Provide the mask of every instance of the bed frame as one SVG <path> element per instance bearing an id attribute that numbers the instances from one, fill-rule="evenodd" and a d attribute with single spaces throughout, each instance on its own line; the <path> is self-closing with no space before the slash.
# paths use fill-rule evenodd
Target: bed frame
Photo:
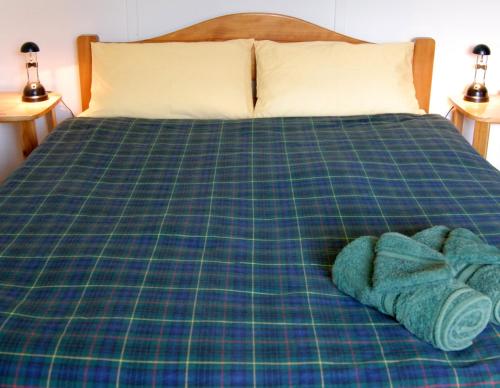
<path id="1" fill-rule="evenodd" d="M 283 15 L 262 13 L 242 13 L 227 15 L 208 20 L 183 29 L 160 36 L 140 41 L 137 43 L 184 42 L 209 41 L 221 41 L 242 38 L 253 38 L 257 40 L 271 40 L 281 42 L 321 41 L 338 41 L 352 43 L 369 43 L 327 29 L 300 19 Z M 431 88 L 435 43 L 432 38 L 418 38 L 414 40 L 413 75 L 417 98 L 420 108 L 428 112 Z M 78 55 L 81 91 L 82 110 L 86 110 L 89 105 L 91 94 L 91 72 L 92 66 L 91 43 L 99 41 L 99 37 L 95 35 L 82 35 L 77 38 Z M 255 80 L 255 57 L 253 61 L 252 76 Z"/>

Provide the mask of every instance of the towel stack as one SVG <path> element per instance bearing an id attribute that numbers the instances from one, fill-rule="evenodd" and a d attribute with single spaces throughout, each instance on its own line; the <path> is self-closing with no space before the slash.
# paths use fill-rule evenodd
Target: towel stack
<path id="1" fill-rule="evenodd" d="M 490 320 L 495 324 L 500 324 L 500 250 L 486 244 L 472 232 L 462 228 L 451 230 L 443 226 L 436 226 L 418 233 L 411 238 L 398 233 L 385 233 L 379 238 L 367 236 L 358 238 L 344 248 L 337 257 L 332 270 L 333 281 L 339 289 L 363 303 L 393 317 L 418 337 L 445 351 L 461 350 L 471 345 L 474 338 L 481 333 Z"/>

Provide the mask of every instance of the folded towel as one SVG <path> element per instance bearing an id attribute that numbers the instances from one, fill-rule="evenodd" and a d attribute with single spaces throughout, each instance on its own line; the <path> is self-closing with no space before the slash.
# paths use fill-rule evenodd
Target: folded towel
<path id="1" fill-rule="evenodd" d="M 417 233 L 412 236 L 413 239 L 422 243 L 437 251 L 442 252 L 443 247 L 446 240 L 450 231 L 448 227 L 439 225 L 441 226 L 434 226 L 423 230 Z"/>
<path id="2" fill-rule="evenodd" d="M 376 256 L 374 265 L 373 280 L 373 285 L 374 289 L 380 292 L 410 290 L 421 284 L 426 284 L 430 286 L 433 283 L 451 282 L 453 275 L 452 270 L 442 254 L 426 245 L 411 238 L 398 233 L 386 233 L 381 236 L 376 245 Z"/>
<path id="3" fill-rule="evenodd" d="M 371 281 L 373 270 L 373 263 L 375 255 L 375 247 L 377 240 L 375 237 L 365 236 L 355 240 L 343 248 L 343 249 L 337 256 L 333 267 L 332 274 L 333 282 L 340 290 L 365 304 L 373 305 L 368 299 L 371 292 Z"/>
<path id="4" fill-rule="evenodd" d="M 424 230 L 414 235 L 413 238 L 418 241 L 423 243 L 436 250 L 444 253 L 447 260 L 453 269 L 457 280 L 461 281 L 481 293 L 489 297 L 493 305 L 491 318 L 491 322 L 500 326 L 500 250 L 493 246 L 485 244 L 481 238 L 469 230 L 462 228 L 457 228 L 452 231 L 444 226 L 436 226 Z"/>
<path id="5" fill-rule="evenodd" d="M 461 283 L 451 279 L 451 272 L 438 266 L 438 271 L 443 278 L 439 281 L 433 276 L 428 277 L 429 283 L 420 282 L 420 285 L 408 288 L 405 282 L 400 282 L 399 291 L 389 290 L 383 281 L 380 290 L 372 284 L 378 258 L 377 249 L 393 246 L 386 240 L 395 237 L 399 241 L 402 237 L 389 235 L 382 236 L 384 243 L 379 246 L 380 241 L 373 237 L 361 237 L 348 244 L 338 255 L 332 268 L 332 278 L 335 285 L 342 291 L 361 302 L 395 318 L 411 332 L 421 339 L 442 350 L 461 350 L 471 345 L 473 340 L 487 325 L 491 310 L 491 303 L 488 298 Z M 418 242 L 413 242 L 416 248 L 428 253 Z M 435 265 L 434 261 L 438 256 L 431 255 L 430 265 Z M 427 271 L 420 271 L 424 276 L 428 276 Z M 405 241 L 406 247 L 411 247 L 410 242 Z M 422 267 L 417 266 L 417 274 Z M 442 273 L 448 273 L 447 278 Z"/>
<path id="6" fill-rule="evenodd" d="M 394 315 L 393 302 L 398 293 L 386 293 L 374 292 L 372 288 L 372 281 L 373 267 L 375 255 L 375 248 L 377 241 L 376 237 L 364 236 L 355 240 L 342 249 L 336 258 L 332 271 L 332 280 L 339 290 L 356 299 L 366 305 L 377 308 L 382 312 L 389 315 Z"/>
<path id="7" fill-rule="evenodd" d="M 462 228 L 457 228 L 450 232 L 444 244 L 443 252 L 453 266 L 456 266 L 468 264 L 493 264 L 500 265 L 500 250 L 493 246 L 487 244 L 478 236 L 469 230 Z"/>

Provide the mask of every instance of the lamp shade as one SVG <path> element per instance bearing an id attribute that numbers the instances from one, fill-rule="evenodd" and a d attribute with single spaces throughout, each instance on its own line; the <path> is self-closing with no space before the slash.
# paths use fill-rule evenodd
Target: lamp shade
<path id="1" fill-rule="evenodd" d="M 39 52 L 40 50 L 37 44 L 33 42 L 25 42 L 21 47 L 20 51 L 23 53 L 35 52 Z"/>
<path id="2" fill-rule="evenodd" d="M 477 44 L 473 49 L 473 54 L 478 55 L 490 55 L 491 53 L 490 49 L 487 45 L 483 44 Z"/>

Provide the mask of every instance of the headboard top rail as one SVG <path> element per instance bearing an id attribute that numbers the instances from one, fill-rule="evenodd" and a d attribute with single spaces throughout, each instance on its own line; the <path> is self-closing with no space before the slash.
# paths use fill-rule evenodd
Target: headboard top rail
<path id="1" fill-rule="evenodd" d="M 353 43 L 365 43 L 364 41 L 340 34 L 312 23 L 290 16 L 267 13 L 240 13 L 221 16 L 160 36 L 140 41 L 141 42 L 198 41 L 215 41 L 251 38 L 258 40 L 271 40 L 281 42 L 316 41 L 343 41 Z"/>
<path id="2" fill-rule="evenodd" d="M 135 43 L 187 42 L 208 41 L 220 41 L 236 39 L 252 38 L 258 40 L 271 40 L 281 42 L 323 41 L 339 41 L 357 44 L 367 42 L 335 32 L 325 28 L 297 18 L 278 14 L 260 13 L 240 13 L 222 16 L 195 24 L 191 26 L 160 36 L 139 41 Z M 417 38 L 415 42 L 413 65 L 413 76 L 417 99 L 421 108 L 428 112 L 430 96 L 435 43 L 433 39 L 427 38 Z M 99 41 L 98 35 L 81 35 L 77 39 L 82 107 L 83 111 L 88 108 L 91 95 L 91 80 L 92 68 L 91 43 Z M 254 59 L 253 75 L 255 79 L 255 61 Z"/>

